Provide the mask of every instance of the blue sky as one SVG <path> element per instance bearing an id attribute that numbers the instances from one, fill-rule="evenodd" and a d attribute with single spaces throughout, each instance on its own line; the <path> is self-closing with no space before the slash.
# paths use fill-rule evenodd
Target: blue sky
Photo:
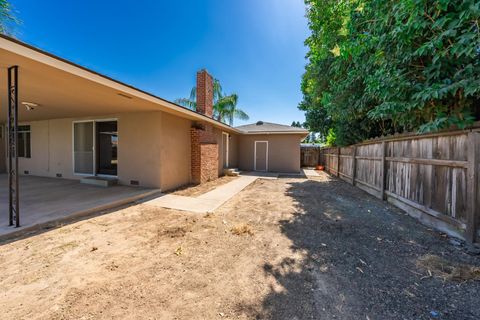
<path id="1" fill-rule="evenodd" d="M 308 30 L 303 0 L 241 0 L 127 1 L 123 0 L 111 1 L 86 0 L 82 1 L 24 0 L 10 0 L 22 22 L 14 34 L 21 40 L 104 74 L 170 100 L 188 96 L 191 88 L 195 84 L 195 71 L 206 67 L 212 75 L 220 80 L 226 93 L 235 92 L 239 94 L 239 106 L 250 115 L 250 122 L 261 120 L 289 124 L 293 121 L 304 121 L 304 114 L 296 108 L 301 99 L 300 82 L 304 68 L 306 49 L 303 43 L 308 34 Z M 244 124 L 237 120 L 234 125 Z"/>

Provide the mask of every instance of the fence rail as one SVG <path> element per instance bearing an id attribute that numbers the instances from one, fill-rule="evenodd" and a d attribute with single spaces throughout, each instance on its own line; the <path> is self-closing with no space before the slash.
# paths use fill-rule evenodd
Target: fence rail
<path id="1" fill-rule="evenodd" d="M 341 148 L 319 148 L 319 164 L 324 165 L 326 171 L 381 199 L 391 203 L 424 222 L 436 228 L 472 242 L 479 241 L 480 217 L 480 129 L 466 130 L 420 135 L 385 138 Z"/>

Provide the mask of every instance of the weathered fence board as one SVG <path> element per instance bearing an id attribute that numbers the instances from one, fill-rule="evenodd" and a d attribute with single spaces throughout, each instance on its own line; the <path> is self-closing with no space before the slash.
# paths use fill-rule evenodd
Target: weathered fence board
<path id="1" fill-rule="evenodd" d="M 323 148 L 319 150 L 319 163 L 325 166 L 325 170 L 377 197 L 389 201 L 424 222 L 449 233 L 462 237 L 472 242 L 478 240 L 480 198 L 480 129 L 473 129 L 421 135 L 408 135 L 374 140 L 343 148 Z"/>
<path id="2" fill-rule="evenodd" d="M 304 167 L 314 167 L 318 165 L 319 164 L 320 148 L 321 147 L 315 146 L 304 146 L 302 145 L 300 151 L 301 149 L 301 166 Z"/>

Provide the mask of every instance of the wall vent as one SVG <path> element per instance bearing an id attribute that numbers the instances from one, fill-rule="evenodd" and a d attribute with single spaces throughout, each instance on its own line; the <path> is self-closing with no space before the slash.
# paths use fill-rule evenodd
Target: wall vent
<path id="1" fill-rule="evenodd" d="M 130 185 L 137 186 L 139 186 L 139 181 L 137 180 L 131 180 L 130 183 Z"/>

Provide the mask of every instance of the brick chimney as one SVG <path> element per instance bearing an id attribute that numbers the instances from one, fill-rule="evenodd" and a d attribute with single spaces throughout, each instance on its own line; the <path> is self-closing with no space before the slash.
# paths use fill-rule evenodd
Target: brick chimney
<path id="1" fill-rule="evenodd" d="M 197 72 L 196 87 L 196 92 L 197 112 L 205 115 L 212 118 L 213 114 L 213 79 L 211 75 L 207 72 L 208 71 L 204 69 Z"/>

